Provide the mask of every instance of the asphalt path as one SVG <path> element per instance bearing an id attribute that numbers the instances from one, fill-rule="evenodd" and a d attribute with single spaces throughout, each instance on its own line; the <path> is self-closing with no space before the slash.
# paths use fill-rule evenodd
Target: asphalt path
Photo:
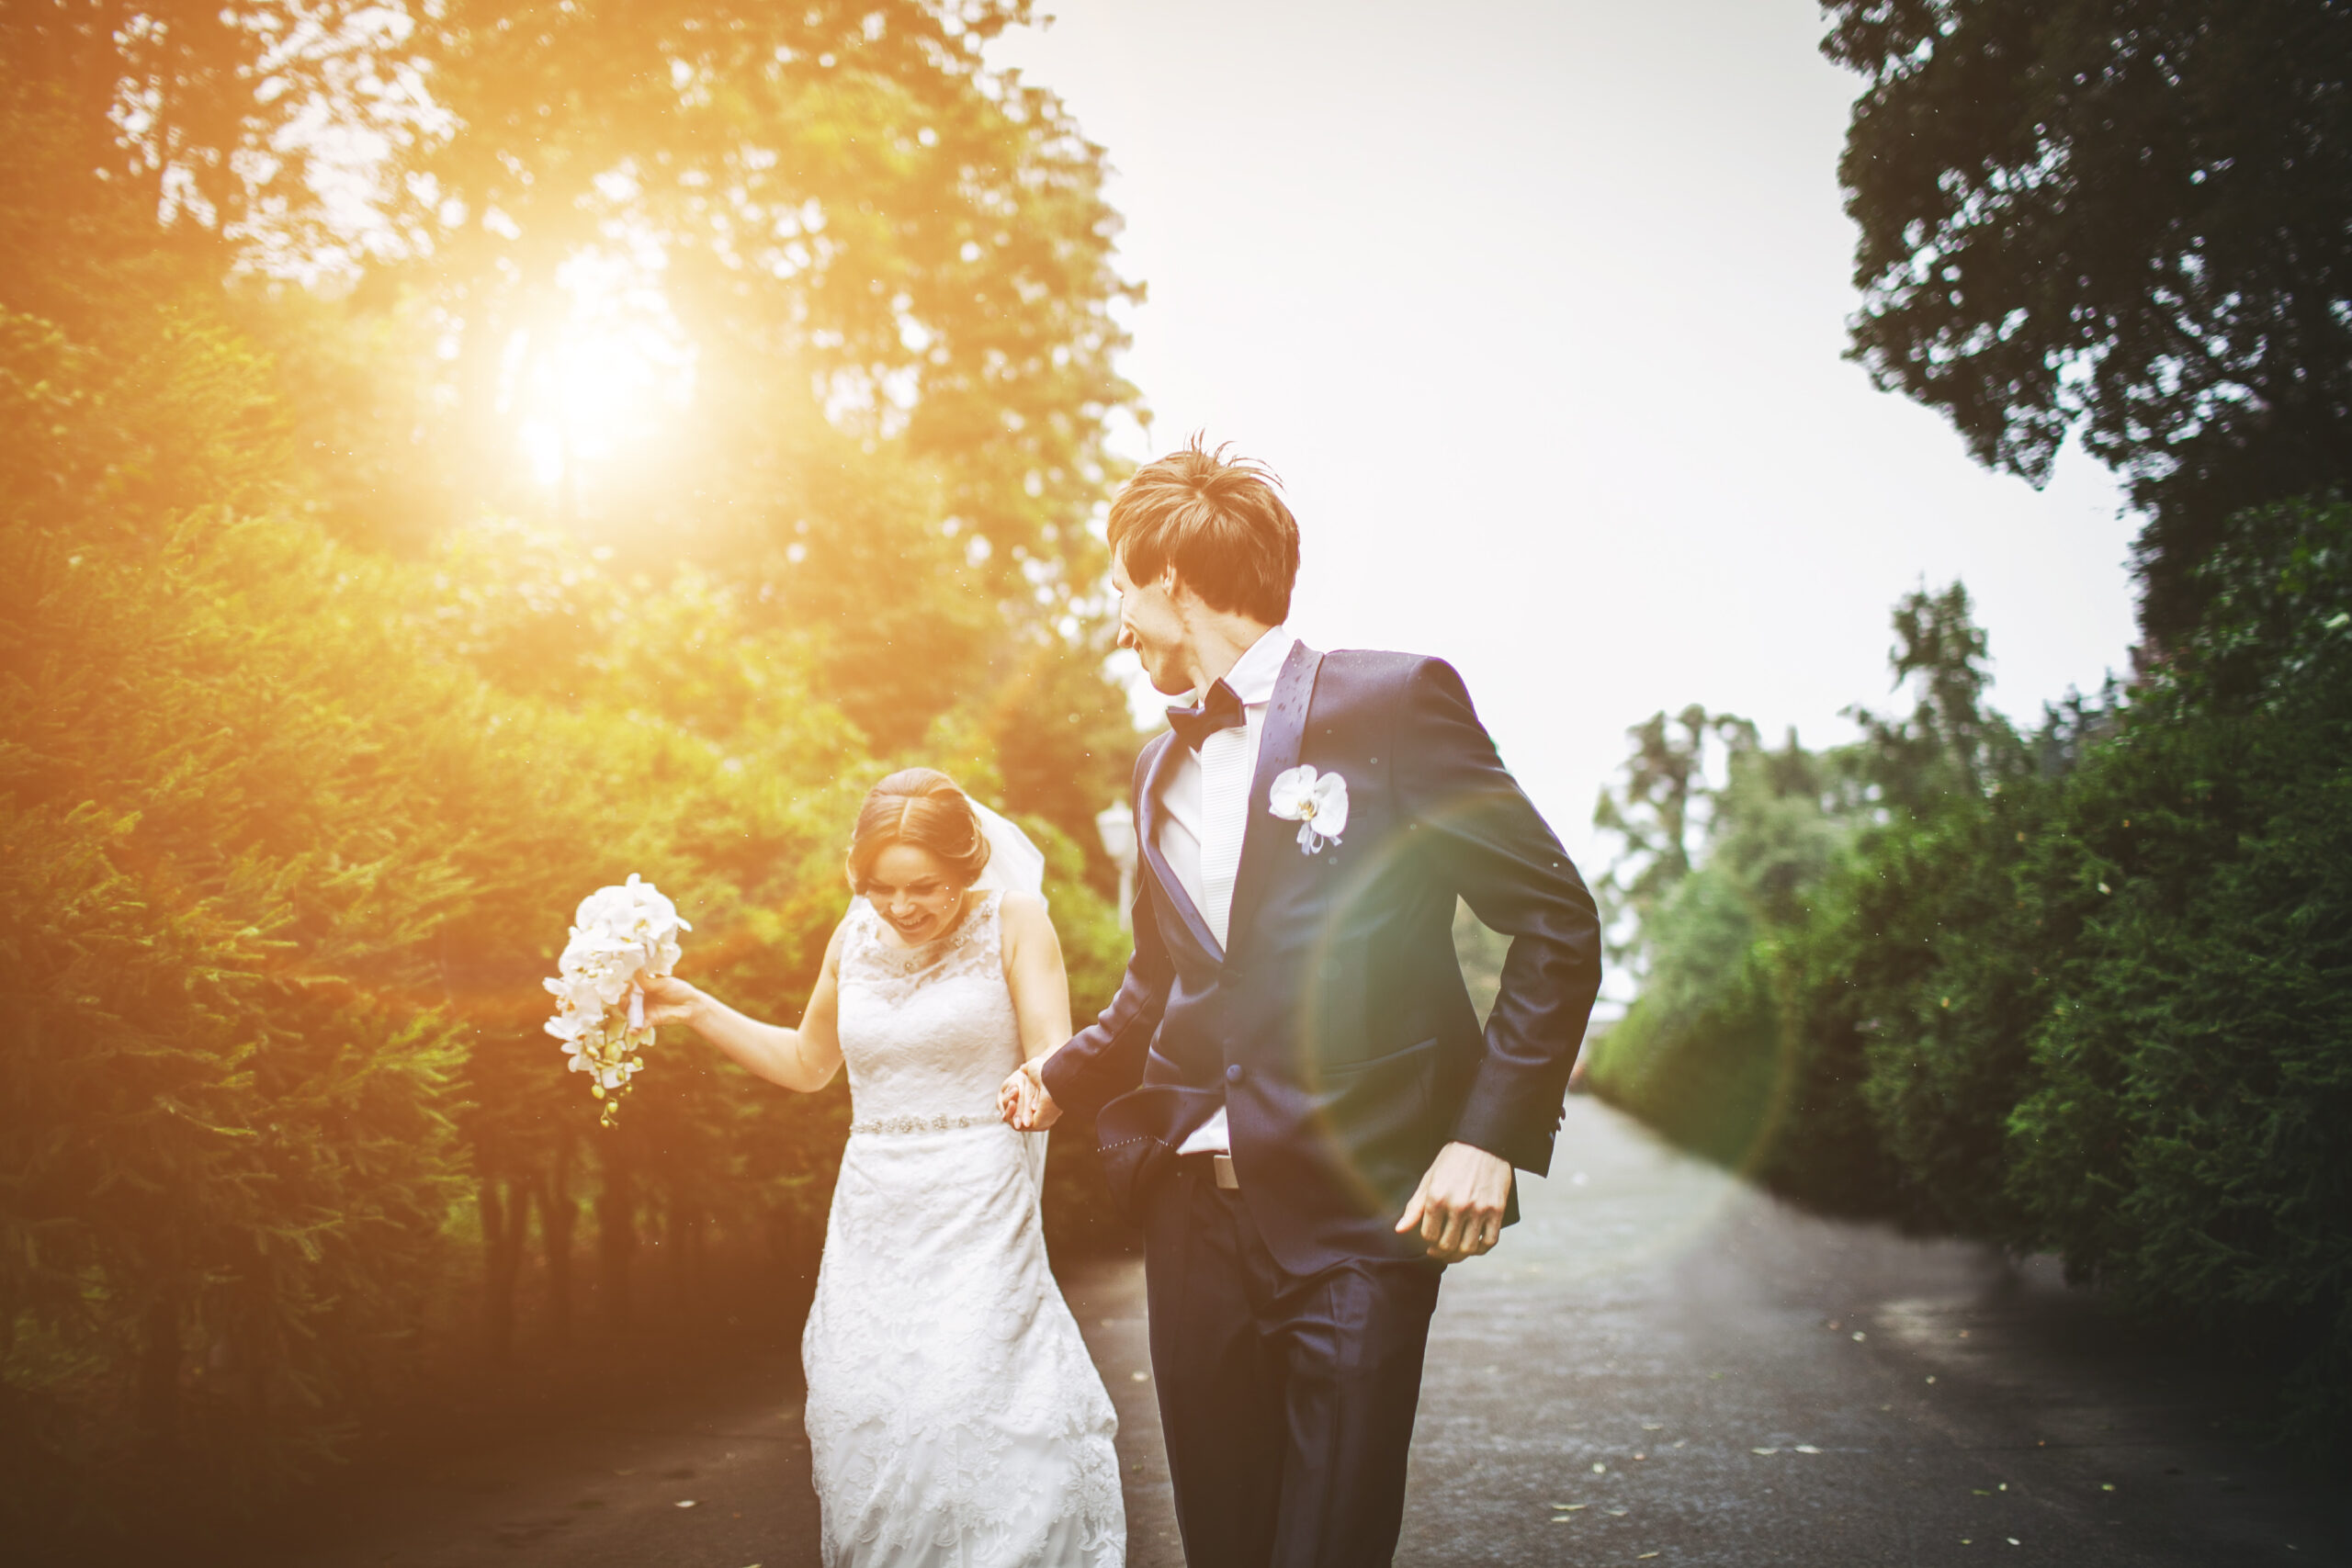
<path id="1" fill-rule="evenodd" d="M 1553 1178 L 1523 1185 L 1523 1219 L 1496 1253 L 1451 1271 L 1433 1328 L 1398 1561 L 1401 1564 L 1902 1564 L 2193 1565 L 2352 1563 L 2352 1526 L 2342 1496 L 2240 1435 L 2251 1414 L 2241 1378 L 2121 1331 L 2038 1260 L 2018 1270 L 1973 1248 L 1806 1217 L 1662 1145 L 1604 1106 L 1572 1100 Z M 303 1568 L 801 1568 L 818 1558 L 795 1358 L 778 1351 L 719 1387 L 352 1491 L 327 1538 L 291 1559 Z M 1145 1345 L 1140 1264 L 1103 1258 L 1066 1269 L 1063 1285 L 1119 1411 L 1134 1568 L 1181 1565 Z"/>

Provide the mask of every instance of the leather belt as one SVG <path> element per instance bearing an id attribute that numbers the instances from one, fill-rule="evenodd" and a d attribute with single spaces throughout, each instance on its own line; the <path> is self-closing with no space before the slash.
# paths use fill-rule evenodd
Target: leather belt
<path id="1" fill-rule="evenodd" d="M 1205 1161 L 1216 1189 L 1227 1191 L 1239 1191 L 1240 1185 L 1234 1162 L 1228 1152 L 1208 1152 L 1181 1156 L 1183 1161 L 1197 1164 Z"/>

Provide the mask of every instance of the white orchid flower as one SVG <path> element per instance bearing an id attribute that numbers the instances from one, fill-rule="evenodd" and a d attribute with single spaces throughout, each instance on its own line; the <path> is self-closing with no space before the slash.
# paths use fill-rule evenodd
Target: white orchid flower
<path id="1" fill-rule="evenodd" d="M 542 983 L 557 999 L 558 1012 L 543 1027 L 566 1051 L 569 1071 L 590 1074 L 592 1093 L 605 1103 L 605 1121 L 611 1122 L 617 1095 L 644 1066 L 637 1055 L 651 1044 L 657 1032 L 644 1021 L 641 978 L 670 974 L 681 955 L 679 933 L 691 930 L 670 899 L 635 873 L 624 884 L 600 888 L 580 902 L 559 964 L 560 975 Z"/>
<path id="2" fill-rule="evenodd" d="M 1270 792 L 1269 809 L 1276 818 L 1301 823 L 1297 840 L 1303 852 L 1318 854 L 1326 844 L 1337 842 L 1345 829 L 1349 816 L 1349 801 L 1345 779 L 1338 773 L 1319 773 L 1313 765 L 1301 765 L 1283 772 L 1273 780 Z"/>

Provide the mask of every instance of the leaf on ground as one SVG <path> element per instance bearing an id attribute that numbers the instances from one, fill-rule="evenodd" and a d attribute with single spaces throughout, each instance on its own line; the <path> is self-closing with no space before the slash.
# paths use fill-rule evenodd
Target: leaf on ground
<path id="1" fill-rule="evenodd" d="M 1776 1447 L 1756 1447 L 1751 1449 L 1751 1452 L 1758 1455 L 1768 1456 L 1775 1455 L 1781 1450 Z"/>
<path id="2" fill-rule="evenodd" d="M 1794 1451 L 1801 1454 L 1818 1454 L 1822 1451 L 1817 1446 L 1807 1444 L 1801 1444 L 1796 1446 Z"/>

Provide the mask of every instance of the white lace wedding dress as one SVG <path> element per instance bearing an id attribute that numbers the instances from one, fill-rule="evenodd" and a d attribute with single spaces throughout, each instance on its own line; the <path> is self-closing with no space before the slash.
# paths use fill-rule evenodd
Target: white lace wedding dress
<path id="1" fill-rule="evenodd" d="M 1045 1138 L 1014 1133 L 998 1119 L 996 1090 L 1019 1060 L 1018 1030 L 1002 966 L 999 894 L 986 894 L 949 935 L 914 949 L 898 945 L 862 900 L 850 914 L 840 960 L 839 1034 L 853 1091 L 854 1121 L 834 1194 L 817 1292 L 803 1338 L 808 1417 L 826 1568 L 1116 1568 L 1124 1560 L 1125 1532 L 1110 1402 L 1048 1268 L 1037 1214 Z"/>

